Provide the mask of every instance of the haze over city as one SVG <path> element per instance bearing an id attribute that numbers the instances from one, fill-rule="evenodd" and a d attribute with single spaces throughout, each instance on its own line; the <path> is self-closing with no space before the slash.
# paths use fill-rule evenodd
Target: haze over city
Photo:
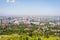
<path id="1" fill-rule="evenodd" d="M 60 16 L 60 0 L 0 0 L 0 16 L 13 16 L 26 15 L 37 15 L 50 16 Z"/>

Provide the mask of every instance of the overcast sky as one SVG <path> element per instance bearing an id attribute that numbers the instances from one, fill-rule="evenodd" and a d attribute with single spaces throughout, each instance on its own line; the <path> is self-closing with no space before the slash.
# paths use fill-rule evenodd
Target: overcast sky
<path id="1" fill-rule="evenodd" d="M 10 15 L 8 16 L 13 15 L 11 16 L 16 15 L 38 15 L 51 16 L 60 16 L 60 0 L 0 0 L 0 16 L 6 16 Z"/>

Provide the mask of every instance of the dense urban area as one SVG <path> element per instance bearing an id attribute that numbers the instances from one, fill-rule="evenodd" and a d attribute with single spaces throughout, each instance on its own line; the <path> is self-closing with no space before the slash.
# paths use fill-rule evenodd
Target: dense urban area
<path id="1" fill-rule="evenodd" d="M 14 16 L 8 17 L 4 16 L 0 16 L 0 40 L 60 40 L 60 17 L 58 16 L 53 16 L 55 17 L 51 16 L 20 16 L 18 17 Z"/>

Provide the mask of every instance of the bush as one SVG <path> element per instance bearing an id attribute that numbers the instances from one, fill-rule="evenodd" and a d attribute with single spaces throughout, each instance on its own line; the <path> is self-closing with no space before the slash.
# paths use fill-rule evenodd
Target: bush
<path id="1" fill-rule="evenodd" d="M 41 40 L 41 38 L 38 38 L 38 40 Z"/>
<path id="2" fill-rule="evenodd" d="M 26 37 L 26 40 L 28 40 L 28 37 Z"/>

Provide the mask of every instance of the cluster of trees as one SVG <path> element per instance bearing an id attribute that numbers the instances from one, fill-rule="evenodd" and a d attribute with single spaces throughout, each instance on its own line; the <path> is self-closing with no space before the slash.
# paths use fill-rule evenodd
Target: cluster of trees
<path id="1" fill-rule="evenodd" d="M 32 35 L 36 36 L 40 36 L 47 37 L 47 38 L 52 34 L 51 29 L 47 26 L 49 26 L 48 22 L 44 27 L 42 27 L 39 25 L 40 26 L 34 25 L 16 25 L 10 24 L 3 28 L 4 27 L 0 27 L 0 35 L 5 35 L 16 34 L 20 34 L 18 35 L 22 34 L 25 34 L 30 36 L 34 36 Z"/>
<path id="2" fill-rule="evenodd" d="M 47 37 L 49 36 L 50 32 L 49 28 L 44 28 L 44 27 L 43 28 L 40 28 L 40 26 L 37 26 L 37 25 L 13 25 L 13 24 L 10 24 L 6 26 L 6 28 L 2 28 L 2 27 L 0 27 L 0 35 L 9 35 L 9 34 L 28 34 L 29 36 L 35 35 L 35 36 L 46 36 Z M 43 29 L 44 28 L 44 29 Z"/>

